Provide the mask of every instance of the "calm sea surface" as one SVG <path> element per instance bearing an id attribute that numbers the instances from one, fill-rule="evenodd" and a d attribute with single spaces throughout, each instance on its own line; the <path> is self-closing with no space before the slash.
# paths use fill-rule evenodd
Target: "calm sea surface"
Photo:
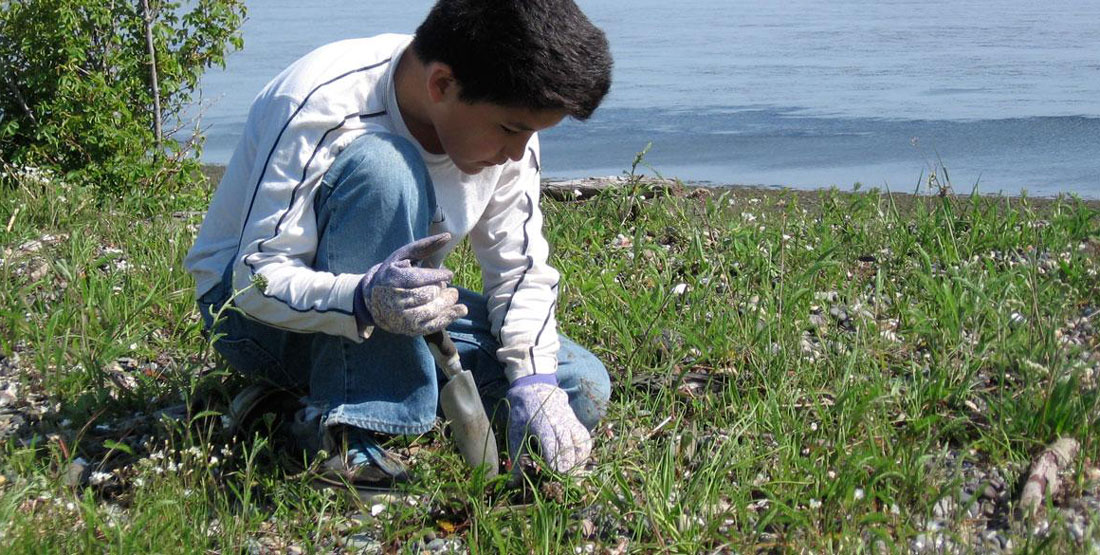
<path id="1" fill-rule="evenodd" d="M 726 0 L 579 0 L 581 7 L 609 36 L 616 62 L 613 91 L 588 123 L 568 122 L 543 134 L 544 174 L 555 177 L 619 175 L 646 144 L 652 142 L 647 164 L 667 177 L 725 183 L 850 188 L 856 183 L 911 192 L 932 166 L 945 165 L 957 191 L 1016 192 L 1045 196 L 1070 191 L 1087 198 L 1100 198 L 1100 0 L 1063 0 L 1048 3 L 1029 0 L 792 0 L 781 2 Z M 206 147 L 205 161 L 226 163 L 240 134 L 250 100 L 271 77 L 312 48 L 339 39 L 388 32 L 412 32 L 431 6 L 432 1 L 264 0 L 250 2 L 244 50 L 231 55 L 226 71 L 211 71 L 204 79 Z"/>

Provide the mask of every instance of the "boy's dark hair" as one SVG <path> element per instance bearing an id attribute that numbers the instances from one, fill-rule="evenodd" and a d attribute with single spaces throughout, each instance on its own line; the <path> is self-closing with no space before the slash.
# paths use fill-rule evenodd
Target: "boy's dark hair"
<path id="1" fill-rule="evenodd" d="M 485 102 L 537 110 L 562 109 L 578 120 L 588 119 L 598 106 L 610 88 L 612 60 L 605 34 L 590 22 L 572 0 L 439 0 L 417 30 L 412 46 L 422 63 L 438 61 L 450 66 L 460 86 L 462 100 L 468 102 Z"/>

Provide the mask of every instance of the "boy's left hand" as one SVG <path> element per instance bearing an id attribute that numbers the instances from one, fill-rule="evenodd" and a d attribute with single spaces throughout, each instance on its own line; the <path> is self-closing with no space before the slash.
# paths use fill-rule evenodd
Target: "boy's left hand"
<path id="1" fill-rule="evenodd" d="M 591 451 L 592 439 L 587 429 L 577 418 L 568 402 L 568 395 L 558 387 L 553 376 L 541 376 L 535 375 L 518 379 L 511 386 L 506 397 L 510 407 L 508 441 L 513 460 L 517 462 L 526 450 L 526 439 L 531 436 L 538 441 L 542 456 L 552 469 L 558 472 L 567 472 L 586 461 Z"/>

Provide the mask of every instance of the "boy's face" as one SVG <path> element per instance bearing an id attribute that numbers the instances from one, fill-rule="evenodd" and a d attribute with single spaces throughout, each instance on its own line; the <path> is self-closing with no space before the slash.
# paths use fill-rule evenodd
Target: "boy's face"
<path id="1" fill-rule="evenodd" d="M 460 170 L 467 174 L 476 174 L 488 167 L 523 158 L 530 138 L 536 132 L 552 127 L 560 122 L 566 115 L 565 110 L 535 110 L 505 106 L 484 102 L 470 103 L 459 99 L 457 83 L 452 82 L 437 98 L 433 111 L 432 124 L 443 150 Z"/>

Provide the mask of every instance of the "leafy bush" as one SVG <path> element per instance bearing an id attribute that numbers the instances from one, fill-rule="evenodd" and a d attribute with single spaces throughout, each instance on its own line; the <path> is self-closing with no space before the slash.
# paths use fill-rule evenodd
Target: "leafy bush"
<path id="1" fill-rule="evenodd" d="M 103 192 L 116 194 L 132 190 L 163 190 L 182 176 L 195 175 L 200 139 L 173 140 L 174 132 L 192 133 L 181 115 L 191 102 L 203 71 L 215 65 L 224 66 L 225 54 L 243 45 L 239 30 L 245 11 L 243 0 L 189 0 L 184 3 L 159 0 L 0 0 L 0 178 L 13 183 L 21 168 L 49 168 L 71 182 L 94 185 Z M 157 121 L 169 122 L 161 138 L 154 129 Z"/>

